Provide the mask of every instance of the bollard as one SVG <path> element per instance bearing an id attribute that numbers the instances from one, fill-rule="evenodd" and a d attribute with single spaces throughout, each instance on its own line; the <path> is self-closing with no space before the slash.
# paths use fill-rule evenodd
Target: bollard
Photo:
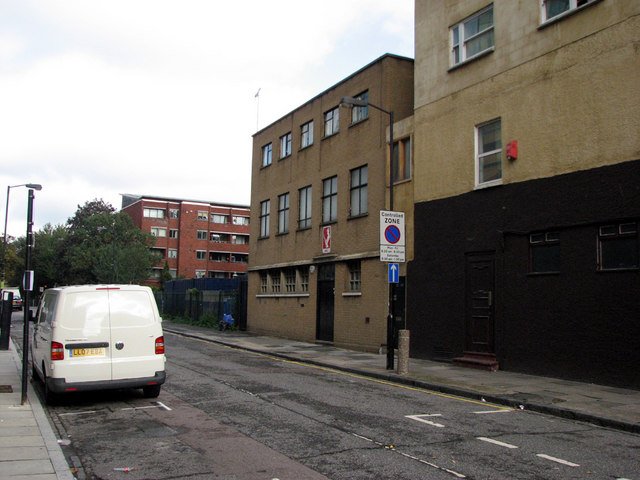
<path id="1" fill-rule="evenodd" d="M 410 330 L 398 330 L 398 362 L 397 373 L 400 375 L 405 375 L 409 373 L 409 350 Z"/>
<path id="2" fill-rule="evenodd" d="M 8 294 L 8 298 L 4 300 L 0 300 L 0 350 L 9 350 L 10 329 L 11 325 L 12 303 L 12 299 L 13 295 L 10 291 Z"/>

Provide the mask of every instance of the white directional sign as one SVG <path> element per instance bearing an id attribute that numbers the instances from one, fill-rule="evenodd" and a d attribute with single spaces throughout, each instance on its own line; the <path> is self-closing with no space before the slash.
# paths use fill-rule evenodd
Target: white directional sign
<path id="1" fill-rule="evenodd" d="M 380 260 L 384 262 L 405 262 L 405 225 L 404 212 L 388 211 L 380 211 Z"/>

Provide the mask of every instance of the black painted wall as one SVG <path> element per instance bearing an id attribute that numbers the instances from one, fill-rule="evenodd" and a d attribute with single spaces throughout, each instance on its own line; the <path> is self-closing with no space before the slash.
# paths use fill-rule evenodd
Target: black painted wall
<path id="1" fill-rule="evenodd" d="M 411 335 L 411 355 L 415 357 L 448 360 L 462 355 L 464 347 L 465 285 L 465 254 L 472 252 L 494 252 L 496 264 L 495 313 L 496 352 L 501 369 L 640 389 L 640 274 L 638 270 L 609 272 L 597 272 L 597 235 L 599 225 L 621 221 L 640 221 L 640 159 L 616 165 L 474 191 L 460 196 L 415 205 L 415 260 L 407 265 L 407 320 Z M 547 230 L 560 231 L 561 265 L 559 274 L 529 274 L 529 233 Z"/>

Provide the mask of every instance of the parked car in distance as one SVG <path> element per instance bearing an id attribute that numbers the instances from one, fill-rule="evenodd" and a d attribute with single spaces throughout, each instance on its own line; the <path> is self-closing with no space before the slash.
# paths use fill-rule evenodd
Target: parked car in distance
<path id="1" fill-rule="evenodd" d="M 166 378 L 163 330 L 155 299 L 149 287 L 133 285 L 87 285 L 52 288 L 44 291 L 36 315 L 31 348 L 32 369 L 34 376 L 42 378 L 47 403 L 54 403 L 59 400 L 61 393 L 92 390 L 128 388 L 142 388 L 144 395 L 149 398 L 157 397 Z"/>
<path id="2" fill-rule="evenodd" d="M 18 287 L 6 287 L 2 289 L 2 299 L 4 300 L 8 298 L 8 294 L 9 292 L 13 293 L 13 301 L 12 306 L 13 310 L 17 310 L 21 309 L 23 305 L 23 301 Z"/>

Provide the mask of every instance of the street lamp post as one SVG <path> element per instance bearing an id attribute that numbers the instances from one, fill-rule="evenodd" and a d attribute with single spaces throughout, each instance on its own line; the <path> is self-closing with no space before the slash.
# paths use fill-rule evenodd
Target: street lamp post
<path id="1" fill-rule="evenodd" d="M 351 97 L 343 97 L 340 101 L 340 106 L 349 108 L 358 107 L 371 107 L 389 116 L 389 144 L 390 150 L 389 173 L 390 186 L 389 195 L 389 210 L 394 211 L 394 170 L 393 166 L 394 156 L 394 136 L 393 132 L 394 118 L 394 113 L 371 103 L 367 100 Z M 395 341 L 394 318 L 395 294 L 395 283 L 390 283 L 389 288 L 389 294 L 387 324 L 387 358 L 386 367 L 389 371 L 394 369 L 394 357 Z"/>

